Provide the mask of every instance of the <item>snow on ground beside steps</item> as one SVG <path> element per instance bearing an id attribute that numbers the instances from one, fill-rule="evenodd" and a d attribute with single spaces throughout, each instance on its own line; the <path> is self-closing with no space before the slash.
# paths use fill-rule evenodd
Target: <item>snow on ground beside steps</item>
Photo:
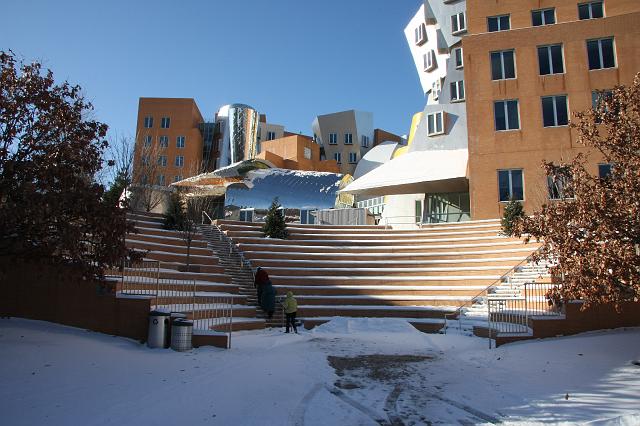
<path id="1" fill-rule="evenodd" d="M 452 335 L 430 335 L 417 332 L 400 320 L 339 318 L 310 332 L 301 329 L 299 335 L 282 333 L 279 329 L 233 333 L 232 349 L 200 348 L 187 353 L 149 349 L 135 341 L 48 323 L 13 318 L 0 320 L 0 423 L 4 425 L 145 425 L 149 424 L 230 425 L 371 425 L 399 420 L 406 424 L 442 423 L 446 424 L 502 422 L 508 424 L 540 424 L 545 423 L 611 425 L 637 425 L 640 419 L 640 367 L 632 363 L 640 358 L 640 329 L 622 329 L 547 340 L 521 342 L 489 350 L 486 339 Z M 326 358 L 333 355 L 333 365 L 341 365 L 339 377 Z"/>

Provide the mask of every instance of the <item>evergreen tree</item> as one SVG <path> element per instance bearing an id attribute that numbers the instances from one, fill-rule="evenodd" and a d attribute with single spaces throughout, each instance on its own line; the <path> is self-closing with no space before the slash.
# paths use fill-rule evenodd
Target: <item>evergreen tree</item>
<path id="1" fill-rule="evenodd" d="M 524 217 L 524 212 L 522 204 L 518 201 L 511 199 L 506 206 L 503 215 L 502 222 L 501 220 L 502 230 L 503 234 L 507 236 L 513 236 L 515 233 L 516 220 L 517 221 Z"/>
<path id="2" fill-rule="evenodd" d="M 120 171 L 112 183 L 108 190 L 104 193 L 103 198 L 104 202 L 108 205 L 113 206 L 120 206 L 119 201 L 121 196 L 123 192 L 130 184 L 130 180 L 127 174 Z"/>
<path id="3" fill-rule="evenodd" d="M 288 236 L 284 215 L 277 197 L 276 197 L 269 208 L 265 220 L 265 224 L 263 228 L 264 235 L 271 238 L 286 239 Z"/>
<path id="4" fill-rule="evenodd" d="M 163 225 L 164 229 L 175 230 L 179 230 L 184 220 L 185 213 L 184 212 L 185 208 L 184 203 L 181 197 L 178 193 L 172 193 L 170 196 L 166 211 L 163 215 L 164 219 Z"/>

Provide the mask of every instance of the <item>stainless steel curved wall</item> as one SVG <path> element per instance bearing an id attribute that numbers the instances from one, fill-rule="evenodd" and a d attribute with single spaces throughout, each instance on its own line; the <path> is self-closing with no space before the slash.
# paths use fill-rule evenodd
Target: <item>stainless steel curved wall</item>
<path id="1" fill-rule="evenodd" d="M 224 130 L 224 134 L 220 157 L 220 168 L 241 161 L 255 158 L 256 153 L 259 113 L 253 108 L 247 105 L 241 104 L 233 104 L 222 107 L 218 114 L 218 121 L 225 121 Z"/>

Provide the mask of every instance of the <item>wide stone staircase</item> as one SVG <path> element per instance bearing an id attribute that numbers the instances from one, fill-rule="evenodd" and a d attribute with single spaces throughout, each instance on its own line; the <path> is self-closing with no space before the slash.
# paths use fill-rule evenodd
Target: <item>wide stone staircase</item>
<path id="1" fill-rule="evenodd" d="M 446 314 L 454 318 L 460 313 L 460 306 L 471 306 L 479 296 L 486 296 L 488 289 L 496 287 L 507 272 L 530 256 L 540 244 L 524 244 L 522 240 L 500 236 L 500 222 L 496 220 L 428 225 L 416 230 L 396 230 L 375 226 L 337 226 L 288 224 L 289 239 L 283 240 L 264 238 L 260 229 L 262 224 L 221 220 L 215 223 L 233 243 L 242 259 L 249 262 L 253 268 L 260 266 L 266 269 L 279 294 L 283 294 L 290 290 L 296 295 L 299 307 L 298 315 L 308 328 L 327 321 L 334 316 L 383 317 L 405 318 L 418 329 L 431 332 L 443 329 Z"/>
<path id="2" fill-rule="evenodd" d="M 158 309 L 181 313 L 194 320 L 194 335 L 205 335 L 210 332 L 247 330 L 264 328 L 264 320 L 256 318 L 256 308 L 248 303 L 247 296 L 240 291 L 240 287 L 234 279 L 233 271 L 229 270 L 230 266 L 220 261 L 220 256 L 216 248 L 211 246 L 202 234 L 196 234 L 189 250 L 189 265 L 187 265 L 187 245 L 179 232 L 163 229 L 161 215 L 149 213 L 134 212 L 128 215 L 128 219 L 134 223 L 136 232 L 125 235 L 127 247 L 143 253 L 143 261 L 124 266 L 120 271 L 121 277 L 120 294 L 126 296 L 147 296 L 152 298 L 152 309 Z"/>

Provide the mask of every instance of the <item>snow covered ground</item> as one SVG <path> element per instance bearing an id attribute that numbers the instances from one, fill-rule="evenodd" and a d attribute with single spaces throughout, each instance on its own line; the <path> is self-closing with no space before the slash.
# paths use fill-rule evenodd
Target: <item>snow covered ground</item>
<path id="1" fill-rule="evenodd" d="M 609 425 L 640 425 L 640 329 L 615 330 L 547 340 L 517 343 L 490 350 L 485 339 L 456 335 L 429 335 L 420 333 L 403 321 L 372 319 L 350 320 L 338 318 L 310 332 L 283 334 L 280 330 L 234 333 L 231 350 L 200 348 L 187 353 L 150 349 L 134 341 L 48 323 L 13 318 L 0 320 L 0 425 L 148 425 L 152 424 L 227 425 L 346 425 L 405 424 L 550 423 Z"/>

